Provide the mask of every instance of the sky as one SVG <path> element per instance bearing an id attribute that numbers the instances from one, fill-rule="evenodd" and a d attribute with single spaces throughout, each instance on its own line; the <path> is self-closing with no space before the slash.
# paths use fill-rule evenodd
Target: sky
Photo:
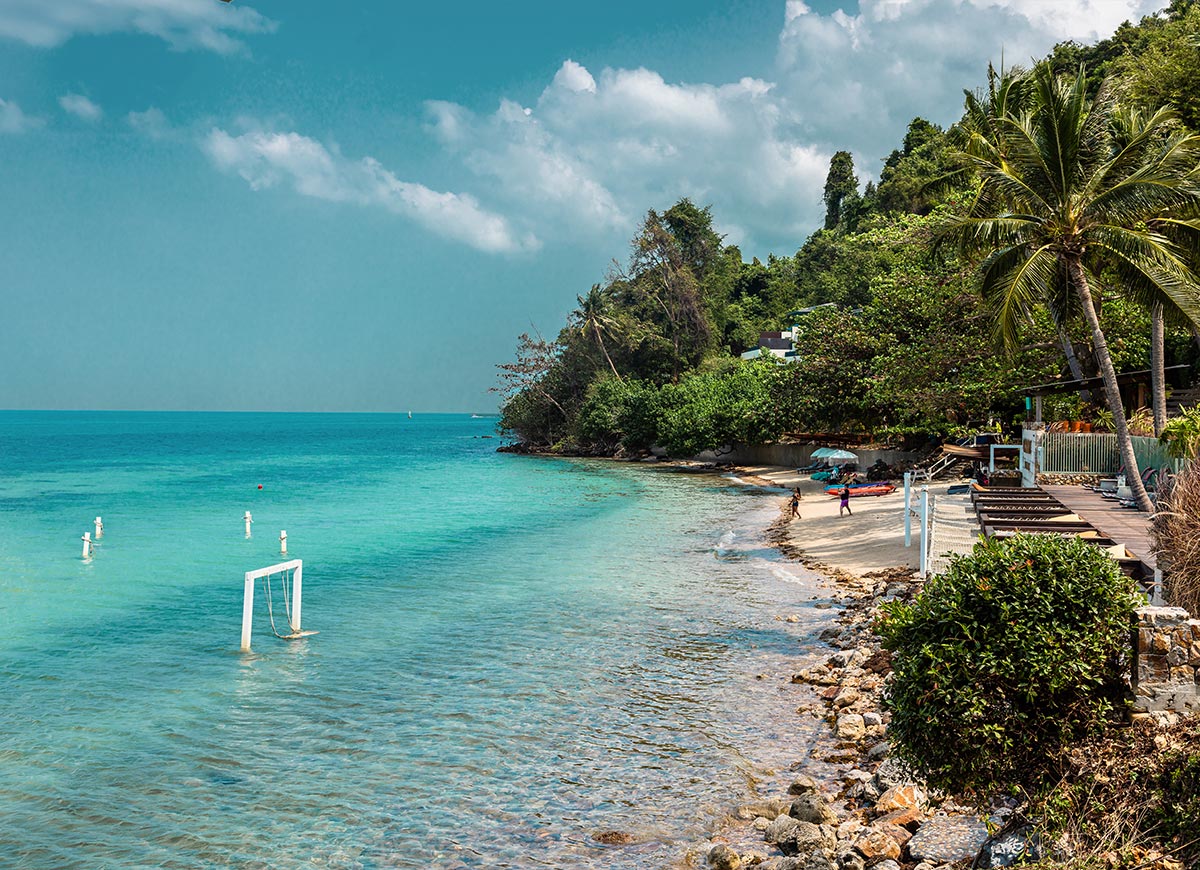
<path id="1" fill-rule="evenodd" d="M 862 182 L 877 173 L 915 115 L 946 126 L 961 114 L 962 90 L 982 83 L 988 61 L 1027 62 L 1066 38 L 1089 43 L 1165 5 L 1163 0 L 614 0 L 602 4 L 461 2 L 450 6 L 367 0 L 348 3 L 284 0 L 0 0 L 0 409 L 488 411 L 496 408 L 494 364 L 510 359 L 521 331 L 555 334 L 580 295 L 625 257 L 641 216 L 685 197 L 712 208 L 718 229 L 747 256 L 792 255 L 822 219 L 821 190 L 833 151 L 850 150 Z"/>

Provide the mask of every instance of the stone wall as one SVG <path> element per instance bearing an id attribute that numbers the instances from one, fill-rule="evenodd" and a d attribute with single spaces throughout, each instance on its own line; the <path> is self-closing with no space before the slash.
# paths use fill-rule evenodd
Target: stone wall
<path id="1" fill-rule="evenodd" d="M 1131 664 L 1131 685 L 1136 697 L 1134 705 L 1135 715 L 1166 711 L 1183 712 L 1200 712 L 1200 620 L 1190 619 L 1187 610 L 1171 607 L 1144 607 L 1137 610 L 1138 625 L 1133 645 L 1134 653 Z"/>
<path id="2" fill-rule="evenodd" d="M 735 445 L 720 451 L 706 451 L 696 458 L 702 460 L 724 462 L 742 465 L 768 465 L 786 467 L 802 467 L 810 463 L 812 452 L 821 445 L 809 443 L 776 443 L 761 445 Z M 890 465 L 914 462 L 919 458 L 919 454 L 905 451 L 860 449 L 852 447 L 848 449 L 859 457 L 858 469 L 864 470 L 880 458 Z"/>

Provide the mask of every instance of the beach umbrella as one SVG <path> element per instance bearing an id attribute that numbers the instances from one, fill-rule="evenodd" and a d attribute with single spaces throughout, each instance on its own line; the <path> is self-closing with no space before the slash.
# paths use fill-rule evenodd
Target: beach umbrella
<path id="1" fill-rule="evenodd" d="M 832 448 L 824 447 L 819 447 L 810 454 L 811 459 L 818 459 L 827 458 L 830 453 L 835 452 Z"/>
<path id="2" fill-rule="evenodd" d="M 852 452 L 844 450 L 831 450 L 822 458 L 835 461 L 852 461 L 857 462 L 858 458 L 856 454 Z"/>

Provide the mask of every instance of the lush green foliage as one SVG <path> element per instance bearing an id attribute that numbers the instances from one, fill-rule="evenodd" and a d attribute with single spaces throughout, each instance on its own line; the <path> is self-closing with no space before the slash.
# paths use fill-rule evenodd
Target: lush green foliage
<path id="1" fill-rule="evenodd" d="M 683 453 L 700 443 L 718 447 L 717 438 L 767 438 L 786 432 L 849 431 L 883 436 L 948 436 L 991 422 L 1005 426 L 1022 416 L 1021 387 L 1066 376 L 1098 377 L 1097 338 L 1069 293 L 1055 292 L 1067 286 L 1042 253 L 1020 283 L 991 281 L 993 306 L 980 303 L 978 276 L 946 248 L 931 256 L 932 232 L 945 216 L 985 204 L 1009 207 L 985 192 L 988 169 L 968 146 L 972 138 L 1012 141 L 1021 116 L 1033 123 L 1037 98 L 1031 76 L 993 73 L 987 90 L 970 93 L 963 119 L 946 131 L 918 116 L 883 163 L 878 182 L 860 188 L 849 152 L 833 154 L 823 196 L 827 219 L 794 254 L 747 260 L 714 230 L 712 212 L 684 199 L 662 212 L 650 211 L 635 232 L 625 264 L 578 298 L 579 306 L 556 338 L 523 337 L 515 362 L 502 366 L 503 430 L 532 447 L 589 453 L 637 451 L 659 442 Z M 1049 60 L 1054 69 L 1073 73 L 1087 64 L 1086 95 L 1103 97 L 1081 114 L 1111 112 L 1111 141 L 1169 163 L 1168 151 L 1188 135 L 1161 115 L 1133 110 L 1167 101 L 1189 122 L 1195 111 L 1200 8 L 1190 0 L 1175 0 L 1167 14 L 1122 26 L 1112 38 L 1093 46 L 1059 45 Z M 1200 252 L 1200 221 L 1181 213 L 1123 227 L 1099 227 L 1105 238 L 1087 245 L 1086 268 L 1109 357 L 1116 372 L 1149 367 L 1149 321 L 1144 304 L 1157 288 L 1179 297 L 1177 259 Z M 758 346 L 760 333 L 793 329 L 799 362 L 787 367 L 741 368 L 730 359 Z M 979 248 L 1012 252 L 1032 244 L 1016 223 L 1002 221 L 987 229 L 972 228 Z M 1197 344 L 1180 320 L 1168 318 L 1166 365 L 1197 362 Z M 747 390 L 731 409 L 717 413 L 712 405 L 734 380 Z M 1096 214 L 1155 198 L 1137 190 L 1102 203 Z M 1076 417 L 1085 411 L 1073 397 L 1048 401 L 1049 410 Z M 994 350 L 992 324 L 1010 340 L 1007 357 Z M 1064 212 L 1042 223 L 1078 225 L 1078 215 Z M 677 433 L 684 420 L 702 428 L 692 438 Z M 1153 244 L 1170 253 L 1165 261 L 1143 253 Z M 989 273 L 1003 278 L 1003 258 L 991 259 Z M 1019 167 L 1032 157 L 1026 148 L 1008 162 Z M 1104 95 L 1099 88 L 1104 75 L 1120 76 Z M 1094 163 L 1105 149 L 1084 150 Z"/>
<path id="2" fill-rule="evenodd" d="M 894 674 L 884 702 L 893 715 L 888 733 L 897 755 L 939 789 L 986 793 L 1015 786 L 1034 786 L 1053 773 L 1063 747 L 1113 716 L 1123 692 L 1121 657 L 1127 647 L 1133 611 L 1144 600 L 1104 551 L 1075 538 L 1021 535 L 977 545 L 973 554 L 955 559 L 946 573 L 932 579 L 913 603 L 888 603 L 876 628 L 893 654 Z"/>

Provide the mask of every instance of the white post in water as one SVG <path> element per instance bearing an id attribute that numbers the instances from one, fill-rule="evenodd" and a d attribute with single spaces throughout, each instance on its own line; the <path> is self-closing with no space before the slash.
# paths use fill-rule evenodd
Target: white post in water
<path id="1" fill-rule="evenodd" d="M 281 530 L 280 535 L 280 551 L 281 555 L 287 555 L 287 534 L 285 530 Z"/>
<path id="2" fill-rule="evenodd" d="M 302 560 L 293 560 L 245 573 L 241 637 L 241 650 L 246 653 L 251 649 L 254 585 L 258 578 L 293 571 L 292 600 L 292 622 L 290 626 L 292 633 L 299 633 L 301 629 L 301 602 Z"/>
<path id="3" fill-rule="evenodd" d="M 253 522 L 251 512 L 246 511 L 243 518 L 245 527 L 245 539 L 251 539 L 251 526 Z"/>
<path id="4" fill-rule="evenodd" d="M 94 535 L 95 540 L 101 539 L 103 534 L 103 525 L 101 516 L 97 516 L 94 521 L 95 532 Z"/>
<path id="5" fill-rule="evenodd" d="M 299 633 L 301 629 L 302 576 L 302 562 L 297 560 L 292 579 L 292 618 L 293 622 L 291 626 L 293 632 Z"/>
<path id="6" fill-rule="evenodd" d="M 906 548 L 911 547 L 911 519 L 912 515 L 911 508 L 911 493 L 912 471 L 904 472 L 904 522 L 905 544 Z"/>
<path id="7" fill-rule="evenodd" d="M 86 559 L 91 558 L 93 550 L 93 544 L 90 532 L 85 532 L 81 539 L 83 543 L 82 548 L 82 558 Z"/>
<path id="8" fill-rule="evenodd" d="M 922 577 L 926 577 L 928 572 L 929 550 L 930 541 L 929 540 L 931 528 L 929 507 L 930 499 L 927 485 L 921 488 L 921 531 L 920 554 L 920 572 Z"/>

